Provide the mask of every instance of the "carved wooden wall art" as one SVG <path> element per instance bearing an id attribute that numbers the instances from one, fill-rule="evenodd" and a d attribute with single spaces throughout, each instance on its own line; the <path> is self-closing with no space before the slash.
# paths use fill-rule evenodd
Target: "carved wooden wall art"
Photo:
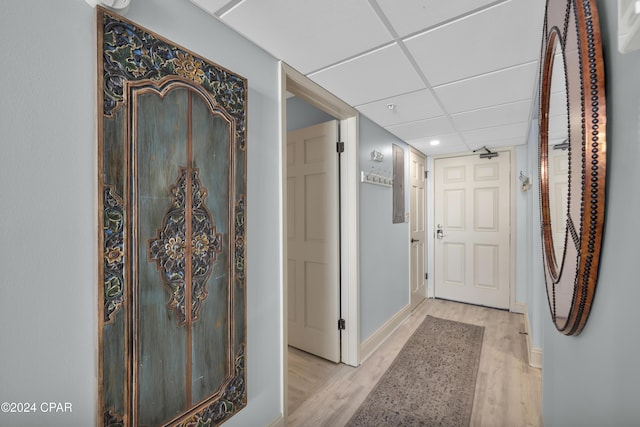
<path id="1" fill-rule="evenodd" d="M 247 80 L 188 51 L 135 24 L 98 7 L 99 222 L 102 226 L 99 236 L 99 426 L 212 426 L 222 423 L 245 406 L 247 398 L 245 362 L 246 347 L 245 278 L 246 123 Z"/>

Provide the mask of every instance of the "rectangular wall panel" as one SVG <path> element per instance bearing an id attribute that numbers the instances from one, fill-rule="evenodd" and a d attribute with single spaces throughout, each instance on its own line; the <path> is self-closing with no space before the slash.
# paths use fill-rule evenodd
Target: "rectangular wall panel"
<path id="1" fill-rule="evenodd" d="M 287 182 L 287 239 L 293 241 L 297 239 L 296 231 L 297 217 L 298 213 L 296 209 L 297 181 L 296 177 L 288 177 Z"/>
<path id="2" fill-rule="evenodd" d="M 464 166 L 449 166 L 443 168 L 443 183 L 444 185 L 456 183 L 460 183 L 465 182 L 466 178 L 466 170 Z"/>
<path id="3" fill-rule="evenodd" d="M 187 384 L 185 378 L 187 371 L 187 338 L 186 328 L 180 326 L 167 306 L 167 288 L 161 279 L 155 263 L 148 262 L 148 241 L 156 236 L 158 227 L 162 225 L 167 210 L 172 204 L 173 198 L 169 188 L 178 181 L 179 167 L 187 162 L 187 152 L 188 90 L 180 87 L 163 97 L 154 92 L 144 92 L 132 99 L 139 120 L 134 131 L 134 159 L 139 171 L 136 182 L 137 232 L 139 242 L 137 262 L 133 268 L 136 273 L 138 306 L 137 314 L 138 344 L 133 350 L 139 354 L 137 382 L 138 386 L 139 418 L 140 425 L 159 425 L 163 420 L 175 416 L 192 402 L 187 402 Z"/>
<path id="4" fill-rule="evenodd" d="M 286 148 L 287 152 L 286 160 L 287 162 L 287 166 L 290 167 L 294 165 L 295 164 L 296 154 L 296 146 L 297 145 L 289 143 L 291 144 L 287 144 Z"/>
<path id="5" fill-rule="evenodd" d="M 416 190 L 415 199 L 416 205 L 420 206 L 423 208 L 420 210 L 424 211 L 425 201 L 425 193 L 424 188 L 417 188 Z M 423 212 L 423 215 L 417 215 L 411 219 L 417 224 L 417 230 L 425 230 L 426 226 L 426 213 Z"/>
<path id="6" fill-rule="evenodd" d="M 474 180 L 478 182 L 485 181 L 491 181 L 499 179 L 499 163 L 483 163 L 474 165 Z"/>
<path id="7" fill-rule="evenodd" d="M 448 189 L 443 191 L 444 219 L 444 225 L 446 230 L 455 230 L 459 231 L 465 229 L 465 218 L 466 196 L 466 191 L 463 189 Z"/>
<path id="8" fill-rule="evenodd" d="M 445 243 L 443 252 L 444 254 L 444 280 L 447 284 L 464 286 L 465 282 L 465 243 Z"/>
<path id="9" fill-rule="evenodd" d="M 327 265 L 323 263 L 309 262 L 305 262 L 305 274 L 304 278 L 305 282 L 305 326 L 313 329 L 320 330 L 324 330 L 324 314 L 328 307 L 323 306 L 322 302 L 328 300 L 327 295 L 330 294 L 328 287 L 330 284 L 328 281 Z"/>
<path id="10" fill-rule="evenodd" d="M 305 200 L 304 211 L 305 219 L 305 241 L 324 241 L 328 232 L 327 227 L 327 219 L 326 206 L 330 206 L 328 199 L 327 180 L 324 173 L 319 174 L 311 174 L 305 176 L 305 190 L 304 194 Z"/>
<path id="11" fill-rule="evenodd" d="M 484 245 L 476 244 L 474 247 L 474 286 L 489 289 L 498 289 L 499 267 L 499 249 L 497 245 Z"/>
<path id="12" fill-rule="evenodd" d="M 499 229 L 499 192 L 497 187 L 493 187 L 489 188 L 478 188 L 474 189 L 474 225 L 475 231 L 492 232 L 497 232 Z"/>
<path id="13" fill-rule="evenodd" d="M 322 163 L 327 160 L 325 155 L 326 151 L 322 138 L 311 138 L 304 141 L 304 164 L 307 165 Z"/>

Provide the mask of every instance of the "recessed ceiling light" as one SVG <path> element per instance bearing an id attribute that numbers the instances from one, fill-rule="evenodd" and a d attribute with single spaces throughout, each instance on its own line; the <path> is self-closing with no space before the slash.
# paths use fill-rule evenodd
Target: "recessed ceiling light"
<path id="1" fill-rule="evenodd" d="M 430 140 L 430 145 L 432 146 L 436 146 L 440 144 L 440 141 L 438 140 L 432 140 L 431 142 Z"/>
<path id="2" fill-rule="evenodd" d="M 397 105 L 393 103 L 389 103 L 388 105 L 387 103 L 387 108 L 390 110 L 394 110 L 396 106 Z"/>

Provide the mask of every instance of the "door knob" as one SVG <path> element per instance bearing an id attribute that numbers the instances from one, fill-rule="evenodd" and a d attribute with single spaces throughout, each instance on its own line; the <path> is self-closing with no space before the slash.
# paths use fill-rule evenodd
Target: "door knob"
<path id="1" fill-rule="evenodd" d="M 437 225 L 436 235 L 437 239 L 441 239 L 447 236 L 444 233 L 443 226 L 440 224 Z"/>

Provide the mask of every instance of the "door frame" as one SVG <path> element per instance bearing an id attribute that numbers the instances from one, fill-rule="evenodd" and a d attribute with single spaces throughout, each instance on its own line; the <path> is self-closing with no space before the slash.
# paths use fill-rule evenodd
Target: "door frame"
<path id="1" fill-rule="evenodd" d="M 324 112 L 340 121 L 341 137 L 346 148 L 340 157 L 341 178 L 340 187 L 341 200 L 340 207 L 341 234 L 340 241 L 340 275 L 342 284 L 340 298 L 343 318 L 347 324 L 341 335 L 341 362 L 353 366 L 358 366 L 360 362 L 359 283 L 359 215 L 358 143 L 359 114 L 355 109 L 285 63 L 280 60 L 280 159 L 281 209 L 282 251 L 280 255 L 282 282 L 281 304 L 282 310 L 281 316 L 282 340 L 282 411 L 285 423 L 288 415 L 287 400 L 288 301 L 287 236 L 287 184 L 286 151 L 287 129 L 286 122 L 287 114 L 286 107 L 287 93 L 291 93 Z"/>
<path id="2" fill-rule="evenodd" d="M 522 305 L 515 301 L 515 269 L 516 257 L 515 253 L 516 243 L 516 193 L 518 178 L 515 170 L 516 164 L 515 147 L 500 147 L 493 150 L 509 157 L 510 165 L 510 202 L 509 206 L 510 228 L 510 256 L 509 287 L 510 296 L 509 299 L 509 312 L 523 313 Z M 428 156 L 427 162 L 427 166 L 431 172 L 429 172 L 427 201 L 428 207 L 428 218 L 427 222 L 428 232 L 428 271 L 432 272 L 435 271 L 435 260 L 434 256 L 435 248 L 435 227 L 434 223 L 435 213 L 435 180 L 431 179 L 435 171 L 435 160 L 439 159 L 461 157 L 466 157 L 479 154 L 471 152 L 465 152 Z M 435 298 L 435 278 L 430 275 L 427 285 L 427 294 L 429 298 Z"/>

